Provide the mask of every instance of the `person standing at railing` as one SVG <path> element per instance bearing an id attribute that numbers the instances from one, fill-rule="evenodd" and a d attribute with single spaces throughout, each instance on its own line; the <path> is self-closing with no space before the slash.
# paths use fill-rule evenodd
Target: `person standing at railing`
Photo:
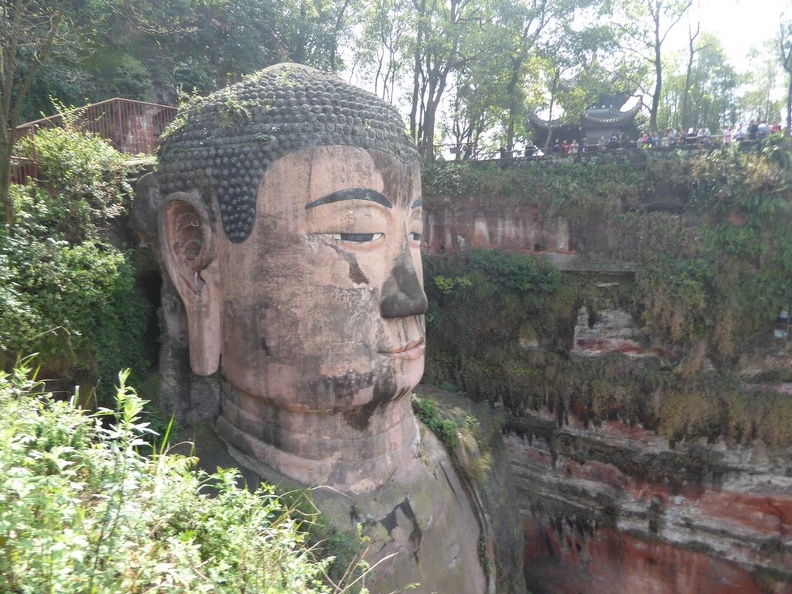
<path id="1" fill-rule="evenodd" d="M 761 141 L 765 139 L 770 133 L 770 127 L 767 122 L 764 118 L 757 126 L 757 140 Z"/>
<path id="2" fill-rule="evenodd" d="M 730 146 L 732 142 L 733 136 L 732 129 L 727 125 L 722 132 L 722 141 L 724 146 Z"/>
<path id="3" fill-rule="evenodd" d="M 756 120 L 752 119 L 748 127 L 748 141 L 756 141 L 758 136 L 758 130 L 759 126 Z"/>
<path id="4" fill-rule="evenodd" d="M 534 143 L 532 139 L 526 143 L 525 150 L 525 154 L 526 158 L 531 158 L 536 154 L 538 147 Z"/>
<path id="5" fill-rule="evenodd" d="M 699 144 L 705 148 L 709 149 L 712 145 L 711 140 L 711 130 L 706 126 L 701 126 L 698 131 L 698 140 Z"/>
<path id="6" fill-rule="evenodd" d="M 649 141 L 650 139 L 650 146 L 654 148 L 659 147 L 660 145 L 660 134 L 655 128 L 650 136 Z"/>

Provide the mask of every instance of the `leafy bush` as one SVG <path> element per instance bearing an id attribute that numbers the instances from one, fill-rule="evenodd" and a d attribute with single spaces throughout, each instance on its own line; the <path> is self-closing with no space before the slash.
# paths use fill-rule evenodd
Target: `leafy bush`
<path id="1" fill-rule="evenodd" d="M 474 249 L 470 255 L 470 267 L 474 270 L 482 270 L 492 282 L 507 290 L 526 291 L 537 293 L 554 291 L 557 286 L 560 274 L 559 270 L 545 261 L 532 256 L 516 253 L 505 253 L 499 250 Z"/>
<path id="2" fill-rule="evenodd" d="M 37 392 L 37 385 L 29 379 L 29 370 L 21 366 L 11 374 L 0 373 L 0 512 L 0 591 L 10 593 L 75 593 L 130 594 L 148 592 L 189 593 L 211 592 L 285 594 L 342 592 L 323 583 L 324 572 L 331 559 L 317 560 L 306 544 L 300 518 L 293 515 L 267 485 L 253 493 L 236 487 L 237 474 L 224 470 L 211 475 L 191 470 L 195 460 L 158 451 L 145 456 L 138 448 L 148 448 L 142 438 L 151 431 L 139 418 L 144 403 L 125 383 L 128 374 L 120 374 L 115 409 L 89 414 L 71 404 Z"/>
<path id="3" fill-rule="evenodd" d="M 48 229 L 50 236 L 72 242 L 103 237 L 110 221 L 121 215 L 133 190 L 126 180 L 125 161 L 123 155 L 97 135 L 83 133 L 71 127 L 67 117 L 67 127 L 43 129 L 37 131 L 34 139 L 23 139 L 20 149 L 22 154 L 34 156 L 38 166 L 41 188 L 32 186 L 18 198 L 23 202 L 17 206 L 23 211 L 17 216 L 30 215 L 28 209 L 35 206 L 38 223 Z"/>
<path id="4" fill-rule="evenodd" d="M 129 187 L 125 180 L 122 156 L 100 139 L 64 128 L 40 131 L 36 137 L 36 148 L 44 185 L 12 186 L 17 222 L 12 228 L 0 230 L 0 367 L 8 370 L 19 353 L 39 352 L 48 365 L 46 371 L 51 377 L 91 386 L 100 383 L 100 396 L 111 397 L 115 373 L 121 368 L 132 368 L 138 380 L 150 365 L 147 345 L 151 308 L 136 285 L 130 255 L 111 244 L 107 231 L 112 221 L 121 215 Z"/>
<path id="5" fill-rule="evenodd" d="M 151 307 L 134 284 L 134 272 L 128 255 L 103 242 L 85 241 L 74 244 L 52 238 L 42 238 L 30 227 L 21 222 L 13 230 L 0 234 L 0 346 L 5 355 L 4 368 L 14 361 L 17 353 L 37 352 L 52 365 L 47 371 L 60 378 L 93 384 L 98 381 L 103 383 L 102 393 L 110 394 L 115 370 L 125 366 L 134 367 L 140 375 L 149 365 L 145 344 Z"/>

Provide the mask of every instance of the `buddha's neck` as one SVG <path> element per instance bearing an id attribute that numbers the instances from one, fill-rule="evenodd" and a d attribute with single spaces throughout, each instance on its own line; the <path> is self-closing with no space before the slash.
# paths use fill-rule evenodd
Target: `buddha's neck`
<path id="1" fill-rule="evenodd" d="M 225 384 L 222 389 L 220 417 L 217 422 L 218 432 L 229 444 L 248 456 L 281 474 L 305 485 L 326 485 L 348 493 L 357 493 L 373 490 L 406 472 L 417 453 L 420 436 L 408 393 L 368 410 L 364 407 L 346 412 L 309 413 L 277 408 L 269 402 L 236 390 Z"/>

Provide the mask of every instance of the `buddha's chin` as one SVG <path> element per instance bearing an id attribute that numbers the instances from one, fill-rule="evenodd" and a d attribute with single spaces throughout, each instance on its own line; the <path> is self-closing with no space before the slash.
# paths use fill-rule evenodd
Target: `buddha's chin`
<path id="1" fill-rule="evenodd" d="M 422 351 L 419 357 L 412 359 L 406 359 L 398 361 L 396 365 L 395 374 L 397 389 L 400 394 L 406 391 L 411 392 L 419 383 L 424 373 L 425 359 Z"/>
<path id="2" fill-rule="evenodd" d="M 337 411 L 348 411 L 362 408 L 369 409 L 389 406 L 403 400 L 405 396 L 409 396 L 420 381 L 424 371 L 424 358 L 422 353 L 419 357 L 404 359 L 389 359 L 386 364 L 378 366 L 369 377 L 370 381 L 361 386 L 352 393 L 343 394 L 339 391 L 327 395 L 328 408 Z M 352 374 L 341 377 L 333 378 L 330 383 L 336 386 L 347 386 L 356 382 L 360 378 L 360 374 Z M 322 387 L 327 386 L 327 379 L 321 382 Z M 321 408 L 321 404 L 317 401 L 317 405 Z M 317 385 L 317 391 L 322 389 Z"/>
<path id="3" fill-rule="evenodd" d="M 394 356 L 376 355 L 368 360 L 369 365 L 360 365 L 355 369 L 348 368 L 344 371 L 323 375 L 301 375 L 299 367 L 292 365 L 270 365 L 264 370 L 260 369 L 255 373 L 234 373 L 235 369 L 225 368 L 225 378 L 235 392 L 244 398 L 261 401 L 263 405 L 285 411 L 321 414 L 346 411 L 362 408 L 386 406 L 399 400 L 410 393 L 420 381 L 424 371 L 425 360 L 422 348 L 411 348 Z"/>

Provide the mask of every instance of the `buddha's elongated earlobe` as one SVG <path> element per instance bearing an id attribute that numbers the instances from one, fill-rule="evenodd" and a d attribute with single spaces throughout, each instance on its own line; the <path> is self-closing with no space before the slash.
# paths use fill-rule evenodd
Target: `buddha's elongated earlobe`
<path id="1" fill-rule="evenodd" d="M 216 249 L 216 235 L 214 219 L 201 198 L 196 192 L 185 193 L 179 192 L 170 195 L 166 198 L 159 216 L 159 238 L 162 257 L 170 277 L 184 304 L 188 322 L 190 361 L 193 372 L 204 376 L 214 374 L 219 366 L 222 343 L 222 321 L 221 314 L 222 298 L 218 267 L 215 261 Z"/>

